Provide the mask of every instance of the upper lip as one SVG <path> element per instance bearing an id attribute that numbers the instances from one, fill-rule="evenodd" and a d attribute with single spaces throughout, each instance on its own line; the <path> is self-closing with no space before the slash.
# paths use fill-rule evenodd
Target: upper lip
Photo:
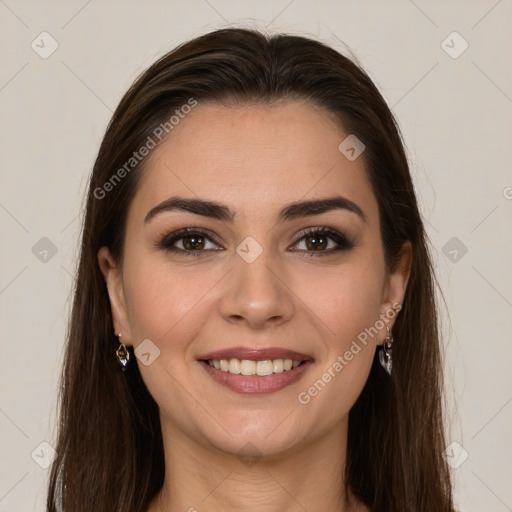
<path id="1" fill-rule="evenodd" d="M 223 349 L 207 353 L 198 357 L 198 360 L 215 360 L 236 358 L 237 359 L 255 360 L 286 359 L 290 359 L 299 361 L 303 361 L 313 359 L 311 356 L 288 349 L 278 347 L 256 348 L 246 347 L 238 346 L 240 347 L 235 347 Z"/>

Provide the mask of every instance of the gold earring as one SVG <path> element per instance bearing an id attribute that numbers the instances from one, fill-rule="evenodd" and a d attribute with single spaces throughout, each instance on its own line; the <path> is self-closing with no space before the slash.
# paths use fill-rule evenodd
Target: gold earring
<path id="1" fill-rule="evenodd" d="M 126 372 L 127 370 L 128 365 L 130 357 L 130 356 L 129 352 L 127 348 L 121 340 L 122 336 L 122 332 L 117 335 L 120 344 L 117 350 L 116 351 L 116 355 L 121 365 L 121 371 Z"/>
<path id="2" fill-rule="evenodd" d="M 394 339 L 391 330 L 387 326 L 387 335 L 384 341 L 384 343 L 381 347 L 379 353 L 379 357 L 380 363 L 390 376 L 392 372 L 392 346 Z"/>

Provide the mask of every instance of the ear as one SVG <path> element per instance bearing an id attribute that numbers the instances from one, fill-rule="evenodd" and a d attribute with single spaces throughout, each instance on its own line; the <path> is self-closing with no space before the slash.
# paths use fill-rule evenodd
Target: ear
<path id="1" fill-rule="evenodd" d="M 123 287 L 122 274 L 110 252 L 107 247 L 102 247 L 98 252 L 98 260 L 99 266 L 106 282 L 111 306 L 114 331 L 116 335 L 122 333 L 122 340 L 125 345 L 132 345 L 127 311 Z"/>
<path id="2" fill-rule="evenodd" d="M 405 241 L 401 248 L 397 257 L 396 267 L 392 272 L 387 275 L 383 291 L 381 306 L 381 316 L 386 322 L 386 326 L 391 329 L 402 306 L 406 290 L 410 275 L 412 263 L 412 245 L 410 241 Z M 383 338 L 384 338 L 387 332 L 385 328 L 385 332 Z M 385 341 L 382 338 L 382 343 Z"/>

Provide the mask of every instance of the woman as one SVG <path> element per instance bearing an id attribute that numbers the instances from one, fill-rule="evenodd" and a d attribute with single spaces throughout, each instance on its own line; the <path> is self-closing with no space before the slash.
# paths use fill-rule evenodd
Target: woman
<path id="1" fill-rule="evenodd" d="M 177 47 L 154 64 L 132 85 L 116 110 L 104 138 L 91 177 L 61 392 L 60 430 L 49 488 L 48 511 L 303 511 L 453 511 L 450 475 L 442 455 L 445 446 L 441 402 L 442 380 L 434 278 L 423 227 L 399 131 L 388 107 L 367 74 L 350 60 L 317 41 L 283 34 L 269 38 L 255 31 L 228 29 L 210 33 Z"/>

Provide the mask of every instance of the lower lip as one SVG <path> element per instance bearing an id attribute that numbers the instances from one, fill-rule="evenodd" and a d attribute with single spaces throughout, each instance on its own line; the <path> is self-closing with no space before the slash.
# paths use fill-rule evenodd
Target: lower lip
<path id="1" fill-rule="evenodd" d="M 213 368 L 205 361 L 200 361 L 201 364 L 212 378 L 217 382 L 236 392 L 244 394 L 261 394 L 272 393 L 296 382 L 312 364 L 312 360 L 304 361 L 304 362 L 296 368 L 278 373 L 274 373 L 267 376 L 246 376 L 239 374 L 234 374 Z"/>

